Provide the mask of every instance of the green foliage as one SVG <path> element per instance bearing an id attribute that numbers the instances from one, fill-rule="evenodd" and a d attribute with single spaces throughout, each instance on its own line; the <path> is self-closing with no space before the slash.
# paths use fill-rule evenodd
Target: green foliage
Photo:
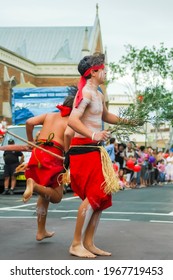
<path id="1" fill-rule="evenodd" d="M 173 107 L 173 100 L 172 95 L 173 94 L 168 91 L 162 86 L 158 86 L 154 88 L 146 88 L 143 94 L 143 106 L 142 110 L 146 111 L 148 114 L 148 119 L 147 121 L 151 122 L 154 126 L 158 125 L 163 122 L 170 121 L 172 121 L 171 114 L 171 110 L 173 113 L 172 105 Z"/>
<path id="2" fill-rule="evenodd" d="M 135 106 L 135 104 L 132 104 L 127 108 L 120 107 L 119 110 L 118 116 L 120 120 L 117 124 L 111 127 L 110 126 L 110 131 L 116 135 L 116 139 L 120 142 L 124 141 L 128 141 L 130 135 L 138 133 L 140 134 L 144 134 L 144 132 L 143 125 L 145 121 L 145 114 L 138 110 L 138 106 Z"/>
<path id="3" fill-rule="evenodd" d="M 173 47 L 169 51 L 161 42 L 159 49 L 154 46 L 151 48 L 146 47 L 139 49 L 130 45 L 125 46 L 126 50 L 126 55 L 123 55 L 117 64 L 113 63 L 109 64 L 111 76 L 109 83 L 127 75 L 131 75 L 134 86 L 133 103 L 129 105 L 127 109 L 121 109 L 121 115 L 126 118 L 131 120 L 132 119 L 143 122 L 151 122 L 154 126 L 158 126 L 162 122 L 169 122 L 173 125 L 173 100 L 172 93 L 165 88 L 166 80 L 173 77 Z"/>
<path id="4" fill-rule="evenodd" d="M 143 87 L 143 83 L 144 79 L 147 83 L 147 87 L 153 85 L 153 81 L 158 82 L 159 79 L 165 79 L 169 76 L 173 75 L 172 63 L 171 58 L 173 58 L 173 49 L 167 50 L 169 49 L 165 48 L 163 43 L 161 43 L 159 49 L 154 46 L 151 48 L 145 47 L 141 49 L 138 49 L 130 44 L 125 46 L 126 55 L 122 56 L 118 63 L 113 62 L 109 64 L 110 74 L 110 80 L 107 82 L 111 82 L 119 78 L 130 74 L 130 72 L 135 84 L 137 86 Z"/>
<path id="5" fill-rule="evenodd" d="M 173 126 L 173 95 L 162 86 L 159 86 L 154 88 L 146 88 L 142 94 L 137 94 L 136 100 L 126 108 L 120 106 L 118 115 L 120 119 L 119 123 L 115 125 L 110 129 L 116 134 L 116 138 L 120 141 L 124 140 L 128 140 L 130 135 L 138 133 L 139 134 L 145 134 L 143 124 L 149 122 L 153 124 L 153 126 L 157 127 L 165 122 L 169 122 Z M 121 120 L 122 119 L 128 120 L 128 123 Z"/>

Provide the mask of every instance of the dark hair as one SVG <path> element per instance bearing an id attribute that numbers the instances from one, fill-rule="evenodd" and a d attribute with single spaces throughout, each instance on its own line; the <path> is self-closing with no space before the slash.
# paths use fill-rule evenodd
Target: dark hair
<path id="1" fill-rule="evenodd" d="M 110 144 L 113 144 L 115 142 L 115 138 L 111 137 L 113 138 L 110 138 Z"/>
<path id="2" fill-rule="evenodd" d="M 152 146 L 147 146 L 147 150 L 149 148 L 153 149 Z"/>
<path id="3" fill-rule="evenodd" d="M 74 99 L 76 95 L 78 89 L 77 86 L 69 86 L 68 89 L 68 95 L 65 99 L 63 103 L 64 106 L 71 107 L 72 109 L 73 105 Z"/>
<path id="4" fill-rule="evenodd" d="M 64 106 L 71 107 L 72 109 L 73 105 L 73 104 L 75 96 L 74 95 L 70 95 L 66 97 L 63 103 Z"/>
<path id="5" fill-rule="evenodd" d="M 78 88 L 76 85 L 70 85 L 72 86 L 68 86 L 67 91 L 68 91 L 68 95 L 74 95 L 75 96 L 77 92 Z"/>
<path id="6" fill-rule="evenodd" d="M 140 150 L 143 151 L 145 150 L 145 146 L 140 146 Z"/>
<path id="7" fill-rule="evenodd" d="M 78 65 L 78 70 L 81 75 L 82 77 L 86 71 L 91 67 L 95 65 L 99 65 L 103 64 L 105 59 L 105 55 L 100 53 L 96 53 L 94 54 L 89 56 L 85 56 L 82 60 L 81 59 Z M 89 78 L 92 76 L 90 75 L 87 77 L 85 78 Z"/>
<path id="8" fill-rule="evenodd" d="M 126 148 L 126 144 L 122 143 L 119 143 L 118 145 L 118 149 L 121 145 L 124 149 Z"/>
<path id="9" fill-rule="evenodd" d="M 13 139 L 9 139 L 8 142 L 9 145 L 12 144 L 16 143 L 15 142 Z"/>

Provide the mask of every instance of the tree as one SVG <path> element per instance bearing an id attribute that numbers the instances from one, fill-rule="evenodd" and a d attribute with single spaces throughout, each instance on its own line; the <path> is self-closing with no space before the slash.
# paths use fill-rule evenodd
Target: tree
<path id="1" fill-rule="evenodd" d="M 173 103 L 172 94 L 166 87 L 169 79 L 173 77 L 173 49 L 167 50 L 162 42 L 159 48 L 154 47 L 150 48 L 145 47 L 140 50 L 130 45 L 126 45 L 126 55 L 122 56 L 118 63 L 110 63 L 110 78 L 109 83 L 122 77 L 124 78 L 124 84 L 128 90 L 128 93 L 131 98 L 132 103 L 126 109 L 120 108 L 120 116 L 131 120 L 136 119 L 140 123 L 150 122 L 155 128 L 157 140 L 157 132 L 161 123 L 166 121 L 173 125 L 172 116 L 173 111 L 172 107 Z M 126 79 L 127 75 L 131 77 L 131 84 Z M 126 133 L 133 131 L 130 127 L 126 129 Z M 143 133 L 140 128 L 140 133 Z"/>
<path id="2" fill-rule="evenodd" d="M 149 87 L 154 87 L 163 84 L 165 84 L 168 78 L 173 72 L 171 72 L 172 62 L 170 59 L 171 55 L 173 58 L 173 49 L 169 50 L 165 48 L 163 42 L 158 49 L 154 46 L 150 49 L 145 46 L 145 47 L 140 50 L 136 48 L 131 45 L 126 45 L 125 48 L 127 54 L 122 56 L 118 63 L 116 64 L 113 62 L 109 64 L 110 72 L 110 78 L 108 83 L 118 79 L 121 77 L 126 78 L 127 76 L 131 76 L 131 84 L 130 86 L 131 92 L 133 88 L 133 95 L 139 92 L 144 90 L 144 88 Z M 125 81 L 125 86 L 127 86 L 127 82 L 125 78 Z"/>

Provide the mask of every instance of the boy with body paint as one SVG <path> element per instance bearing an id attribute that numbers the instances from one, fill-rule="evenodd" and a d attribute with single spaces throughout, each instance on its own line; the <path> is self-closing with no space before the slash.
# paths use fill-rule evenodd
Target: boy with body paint
<path id="1" fill-rule="evenodd" d="M 89 258 L 94 258 L 98 255 L 106 256 L 110 256 L 111 253 L 96 247 L 94 243 L 94 237 L 102 211 L 112 205 L 112 197 L 111 192 L 106 192 L 104 188 L 105 176 L 103 169 L 103 164 L 99 144 L 100 142 L 109 140 L 110 135 L 109 131 L 102 130 L 102 121 L 106 122 L 110 124 L 115 124 L 120 121 L 128 122 L 125 120 L 120 119 L 115 115 L 108 112 L 105 103 L 104 96 L 98 89 L 99 86 L 105 82 L 106 74 L 104 63 L 104 54 L 96 54 L 98 55 L 85 56 L 80 62 L 78 66 L 78 70 L 81 75 L 79 83 L 78 90 L 74 103 L 73 109 L 68 121 L 68 126 L 65 132 L 66 151 L 70 143 L 70 150 L 68 151 L 70 164 L 71 187 L 75 193 L 77 193 L 82 200 L 78 212 L 75 231 L 73 240 L 69 250 L 70 254 L 80 257 Z M 115 192 L 119 189 L 118 179 L 114 182 Z M 112 163 L 106 151 L 105 150 L 110 162 L 108 165 L 114 172 L 110 175 L 115 174 L 112 166 Z M 72 135 L 75 137 L 69 142 Z"/>
<path id="2" fill-rule="evenodd" d="M 48 207 L 50 202 L 54 203 L 58 203 L 61 201 L 63 194 L 63 186 L 61 183 L 61 174 L 64 169 L 63 165 L 64 147 L 64 132 L 67 126 L 68 120 L 72 107 L 74 99 L 74 95 L 68 95 L 63 104 L 56 107 L 60 110 L 60 112 L 44 114 L 37 116 L 31 118 L 27 120 L 26 125 L 26 129 L 28 141 L 34 142 L 33 135 L 33 130 L 35 125 L 43 125 L 38 136 L 37 137 L 36 144 L 53 153 L 59 157 L 59 158 L 45 152 L 36 148 L 33 148 L 31 156 L 25 172 L 26 179 L 27 177 L 26 189 L 23 195 L 23 201 L 26 202 L 30 199 L 34 191 L 39 194 L 37 202 L 37 222 L 38 228 L 36 236 L 36 240 L 40 241 L 45 238 L 49 238 L 53 236 L 55 232 L 48 232 L 46 229 L 46 220 Z"/>

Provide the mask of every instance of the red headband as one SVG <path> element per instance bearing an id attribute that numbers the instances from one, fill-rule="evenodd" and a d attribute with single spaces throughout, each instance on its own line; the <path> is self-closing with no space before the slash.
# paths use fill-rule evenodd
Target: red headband
<path id="1" fill-rule="evenodd" d="M 100 64 L 102 65 L 95 65 L 87 69 L 85 73 L 84 72 L 83 76 L 81 76 L 78 86 L 78 91 L 76 97 L 75 104 L 75 108 L 77 108 L 82 100 L 83 99 L 82 90 L 86 83 L 86 79 L 85 76 L 86 78 L 89 74 L 90 76 L 91 70 L 95 70 L 104 69 L 105 65 L 104 67 L 104 64 Z"/>
<path id="2" fill-rule="evenodd" d="M 60 111 L 62 117 L 64 117 L 70 115 L 72 108 L 67 106 L 61 105 L 57 105 L 56 108 L 58 108 Z"/>

